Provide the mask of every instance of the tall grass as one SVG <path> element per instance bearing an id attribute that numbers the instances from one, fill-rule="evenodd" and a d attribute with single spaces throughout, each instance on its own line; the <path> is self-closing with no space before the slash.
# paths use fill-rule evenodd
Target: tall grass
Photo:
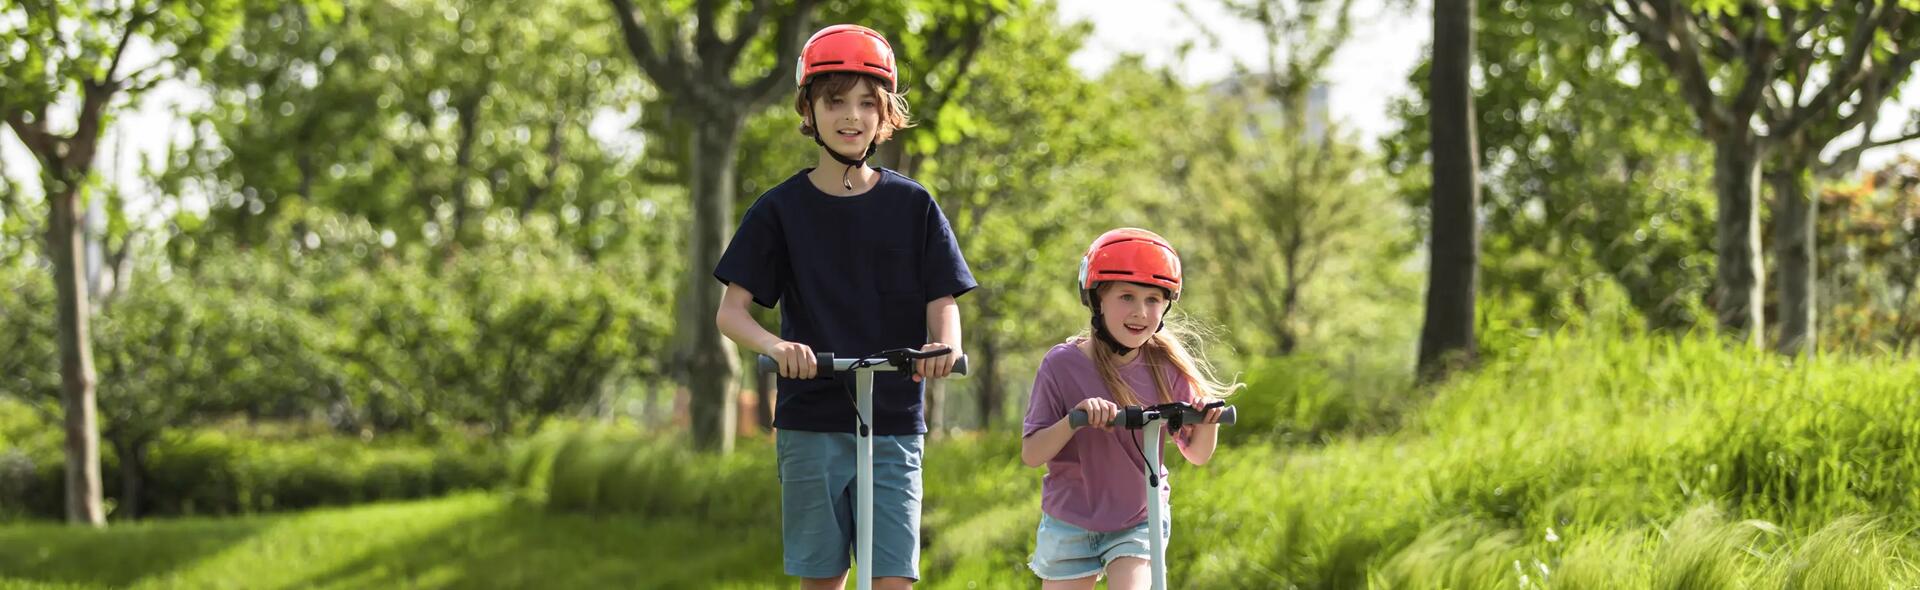
<path id="1" fill-rule="evenodd" d="M 1171 575 L 1183 587 L 1226 588 L 1570 588 L 1904 588 L 1920 583 L 1912 540 L 1920 465 L 1906 445 L 1920 435 L 1920 368 L 1891 358 L 1823 358 L 1793 361 L 1703 338 L 1615 338 L 1551 335 L 1436 390 L 1417 390 L 1386 378 L 1358 382 L 1333 380 L 1301 363 L 1275 363 L 1249 377 L 1254 386 L 1235 401 L 1250 417 L 1205 468 L 1175 463 Z M 720 527 L 752 525 L 751 534 L 777 535 L 778 495 L 771 448 L 749 445 L 727 460 L 694 457 L 665 442 L 601 434 L 553 438 L 547 445 L 548 479 L 528 478 L 554 508 L 702 515 Z M 1025 564 L 1038 516 L 1038 471 L 1017 464 L 1017 434 L 1002 432 L 940 440 L 928 446 L 924 543 L 925 588 L 1032 585 Z"/>

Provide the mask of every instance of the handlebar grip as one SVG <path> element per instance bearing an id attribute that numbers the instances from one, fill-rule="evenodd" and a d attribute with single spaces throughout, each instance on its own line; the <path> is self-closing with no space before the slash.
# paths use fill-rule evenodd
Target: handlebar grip
<path id="1" fill-rule="evenodd" d="M 957 358 L 951 370 L 952 374 L 966 375 L 968 371 L 968 357 L 964 354 Z"/>
<path id="2" fill-rule="evenodd" d="M 1079 428 L 1088 425 L 1088 417 L 1087 412 L 1083 410 L 1075 409 L 1068 414 L 1069 423 L 1072 428 Z"/>
<path id="3" fill-rule="evenodd" d="M 1075 409 L 1068 414 L 1069 425 L 1074 428 L 1079 428 L 1089 425 L 1089 416 L 1085 410 Z M 1115 416 L 1109 423 L 1109 425 L 1117 425 L 1124 424 L 1126 415 L 1123 410 Z"/>
<path id="4" fill-rule="evenodd" d="M 815 379 L 831 379 L 835 373 L 833 353 L 823 353 L 815 352 L 818 369 Z M 764 373 L 778 373 L 780 364 L 774 359 L 765 355 L 757 355 L 757 361 L 756 365 L 759 372 Z"/>

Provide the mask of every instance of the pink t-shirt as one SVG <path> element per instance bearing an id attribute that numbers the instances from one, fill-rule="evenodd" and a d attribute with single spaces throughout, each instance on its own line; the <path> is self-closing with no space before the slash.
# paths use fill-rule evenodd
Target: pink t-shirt
<path id="1" fill-rule="evenodd" d="M 1068 443 L 1048 462 L 1043 484 L 1042 508 L 1045 513 L 1080 528 L 1101 532 L 1124 530 L 1144 522 L 1147 515 L 1143 432 L 1117 428 L 1106 433 L 1091 427 L 1076 430 Z M 1083 399 L 1098 397 L 1119 403 L 1102 380 L 1093 361 L 1070 341 L 1052 347 L 1039 366 L 1024 423 L 1023 438 L 1059 422 Z M 1146 406 L 1163 403 L 1143 354 L 1119 368 L 1119 374 Z M 1170 366 L 1160 368 L 1169 383 L 1173 400 L 1192 402 L 1191 383 Z M 1170 448 L 1162 454 L 1160 482 L 1163 494 L 1170 493 L 1171 486 L 1163 463 L 1176 455 Z M 1172 436 L 1180 449 L 1187 445 L 1186 436 Z"/>

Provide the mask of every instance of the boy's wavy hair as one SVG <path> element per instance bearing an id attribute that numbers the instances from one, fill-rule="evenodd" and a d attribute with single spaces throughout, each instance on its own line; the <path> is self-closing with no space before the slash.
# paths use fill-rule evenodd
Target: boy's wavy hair
<path id="1" fill-rule="evenodd" d="M 907 101 L 903 95 L 887 90 L 884 82 L 871 76 L 849 72 L 830 72 L 815 76 L 804 86 L 797 88 L 794 100 L 795 111 L 803 118 L 798 132 L 812 138 L 817 132 L 816 127 L 808 123 L 813 108 L 808 99 L 823 100 L 855 90 L 860 85 L 872 91 L 879 103 L 880 122 L 875 139 L 876 144 L 890 139 L 895 130 L 912 127 Z"/>
<path id="2" fill-rule="evenodd" d="M 1145 363 L 1153 377 L 1159 399 L 1162 403 L 1171 402 L 1172 378 L 1187 379 L 1197 401 L 1221 400 L 1244 388 L 1245 384 L 1236 380 L 1228 381 L 1217 378 L 1213 365 L 1204 357 L 1204 347 L 1213 340 L 1213 332 L 1203 325 L 1182 315 L 1164 317 L 1164 328 L 1154 334 L 1140 347 L 1141 361 Z M 1096 343 L 1092 346 L 1094 363 L 1105 384 L 1121 406 L 1145 405 L 1140 395 L 1119 378 L 1120 358 L 1110 347 Z M 1111 282 L 1098 286 L 1095 297 L 1105 297 Z M 1090 326 L 1076 337 L 1087 340 L 1092 336 Z"/>

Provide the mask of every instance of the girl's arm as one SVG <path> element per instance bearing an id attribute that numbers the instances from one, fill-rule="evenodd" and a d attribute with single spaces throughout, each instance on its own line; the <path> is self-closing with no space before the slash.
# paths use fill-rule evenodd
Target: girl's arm
<path id="1" fill-rule="evenodd" d="M 1071 439 L 1075 431 L 1068 418 L 1064 416 L 1052 425 L 1023 438 L 1021 454 L 1023 463 L 1030 467 L 1038 467 L 1045 464 L 1059 453 Z M 1085 410 L 1089 417 L 1088 425 L 1108 431 L 1111 427 L 1107 424 L 1118 414 L 1118 406 L 1108 400 L 1101 398 L 1087 398 L 1076 404 L 1075 409 Z"/>
<path id="2" fill-rule="evenodd" d="M 1216 408 L 1207 411 L 1205 421 L 1200 424 L 1187 425 L 1183 429 L 1188 435 L 1188 443 L 1180 448 L 1181 453 L 1192 465 L 1204 465 L 1209 461 L 1217 446 L 1218 422 L 1224 408 Z M 1204 400 L 1195 406 L 1204 407 Z"/>

